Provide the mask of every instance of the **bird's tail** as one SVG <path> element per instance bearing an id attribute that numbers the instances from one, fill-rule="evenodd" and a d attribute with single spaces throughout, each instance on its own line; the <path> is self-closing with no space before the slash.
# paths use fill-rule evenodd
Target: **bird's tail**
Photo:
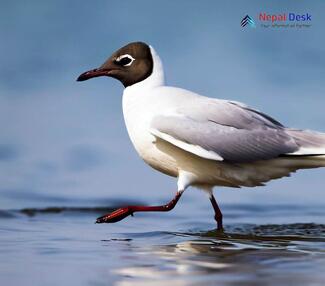
<path id="1" fill-rule="evenodd" d="M 294 155 L 325 155 L 325 133 L 323 133 L 307 130 L 287 129 L 286 131 L 296 142 L 298 146 L 300 146 L 299 150 L 292 154 Z"/>
<path id="2" fill-rule="evenodd" d="M 294 161 L 295 161 L 295 166 L 299 168 L 310 168 L 325 167 L 325 133 L 308 130 L 290 129 L 285 130 L 296 142 L 299 148 L 296 152 L 285 155 L 291 157 L 296 157 Z"/>
<path id="3" fill-rule="evenodd" d="M 286 129 L 286 131 L 295 141 L 300 148 L 295 153 L 286 154 L 274 159 L 264 161 L 264 159 L 253 164 L 249 163 L 241 164 L 248 173 L 247 177 L 245 179 L 245 183 L 241 183 L 238 185 L 249 186 L 247 187 L 261 185 L 273 179 L 277 179 L 286 176 L 290 176 L 290 173 L 295 172 L 300 169 L 304 169 L 325 167 L 325 133 L 316 132 L 307 130 Z"/>

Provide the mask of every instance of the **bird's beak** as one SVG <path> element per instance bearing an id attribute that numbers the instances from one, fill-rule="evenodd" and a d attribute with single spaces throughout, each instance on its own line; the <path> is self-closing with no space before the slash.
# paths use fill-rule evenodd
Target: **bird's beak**
<path id="1" fill-rule="evenodd" d="M 77 81 L 84 81 L 95 77 L 106 76 L 110 76 L 111 69 L 98 68 L 82 73 L 77 79 Z"/>

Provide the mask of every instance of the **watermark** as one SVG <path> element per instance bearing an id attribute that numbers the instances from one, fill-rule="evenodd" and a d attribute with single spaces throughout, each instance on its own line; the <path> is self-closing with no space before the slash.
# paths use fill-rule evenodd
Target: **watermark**
<path id="1" fill-rule="evenodd" d="M 294 12 L 287 13 L 271 14 L 264 12 L 260 12 L 255 19 L 259 19 L 258 20 L 256 25 L 252 16 L 246 15 L 241 21 L 241 27 L 245 27 L 248 25 L 255 28 L 257 26 L 262 28 L 279 29 L 296 28 L 294 29 L 310 28 L 312 25 L 312 15 L 309 13 L 292 13 Z"/>
<path id="2" fill-rule="evenodd" d="M 255 28 L 256 26 L 254 20 L 248 15 L 247 15 L 242 19 L 241 24 L 241 26 L 244 27 L 248 25 L 249 26 L 252 28 Z"/>

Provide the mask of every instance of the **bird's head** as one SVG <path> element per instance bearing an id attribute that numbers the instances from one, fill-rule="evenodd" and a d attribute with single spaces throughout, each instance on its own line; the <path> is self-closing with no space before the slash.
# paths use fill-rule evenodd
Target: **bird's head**
<path id="1" fill-rule="evenodd" d="M 126 87 L 130 86 L 143 80 L 150 76 L 153 70 L 153 59 L 150 48 L 148 45 L 142 42 L 133 42 L 121 48 L 112 54 L 105 62 L 105 63 L 98 68 L 88 71 L 82 74 L 78 77 L 77 81 L 84 81 L 96 77 L 102 76 L 106 76 L 111 77 L 117 79 Z"/>

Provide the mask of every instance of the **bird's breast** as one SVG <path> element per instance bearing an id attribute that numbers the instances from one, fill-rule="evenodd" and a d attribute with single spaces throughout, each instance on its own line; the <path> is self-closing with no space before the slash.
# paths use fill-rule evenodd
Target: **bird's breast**
<path id="1" fill-rule="evenodd" d="M 150 132 L 150 125 L 153 117 L 159 113 L 161 107 L 157 101 L 150 97 L 150 95 L 130 94 L 124 92 L 123 97 L 123 113 L 126 126 L 129 136 L 136 150 L 140 156 L 147 164 L 160 171 L 173 176 L 177 176 L 178 170 L 174 158 L 156 148 L 156 139 Z"/>

